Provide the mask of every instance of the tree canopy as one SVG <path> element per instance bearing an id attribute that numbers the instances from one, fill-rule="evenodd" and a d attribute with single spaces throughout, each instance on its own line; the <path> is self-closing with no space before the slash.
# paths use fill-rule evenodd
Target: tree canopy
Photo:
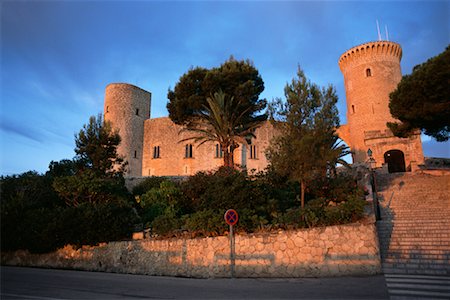
<path id="1" fill-rule="evenodd" d="M 82 168 L 92 169 L 96 173 L 101 176 L 111 176 L 123 173 L 126 165 L 123 158 L 117 152 L 117 148 L 121 142 L 121 138 L 118 132 L 112 128 L 112 126 L 110 122 L 103 119 L 102 115 L 100 113 L 97 117 L 91 116 L 87 125 L 86 123 L 75 138 L 75 142 L 76 146 L 75 151 L 76 155 L 75 159 L 77 164 Z"/>
<path id="2" fill-rule="evenodd" d="M 264 83 L 258 71 L 249 60 L 243 61 L 238 61 L 232 57 L 219 66 L 209 69 L 198 67 L 191 69 L 181 77 L 173 90 L 169 89 L 168 94 L 169 103 L 167 105 L 169 116 L 173 122 L 179 125 L 189 125 L 189 122 L 202 114 L 207 103 L 207 98 L 222 90 L 227 96 L 234 97 L 235 102 L 242 107 L 237 109 L 245 112 L 244 118 L 253 118 L 257 113 L 266 108 L 267 102 L 263 99 L 258 99 L 264 88 Z"/>
<path id="3" fill-rule="evenodd" d="M 285 90 L 286 101 L 284 102 L 280 99 L 275 100 L 270 106 L 271 118 L 282 133 L 272 141 L 267 153 L 271 166 L 279 173 L 287 176 L 301 185 L 300 199 L 302 208 L 304 205 L 304 196 L 306 188 L 309 182 L 318 175 L 325 176 L 331 164 L 336 163 L 346 148 L 338 144 L 336 137 L 335 129 L 339 124 L 338 112 L 336 105 L 338 99 L 334 87 L 321 88 L 309 81 L 299 66 L 297 76 L 291 83 L 286 85 Z"/>
<path id="4" fill-rule="evenodd" d="M 75 142 L 76 146 L 75 151 L 76 155 L 73 161 L 65 160 L 58 163 L 52 162 L 49 168 L 49 175 L 55 175 L 53 187 L 60 197 L 64 199 L 67 205 L 72 206 L 77 206 L 84 202 L 91 203 L 100 203 L 123 202 L 128 202 L 124 185 L 123 173 L 126 163 L 122 157 L 117 153 L 117 148 L 121 140 L 120 136 L 117 131 L 113 130 L 110 122 L 103 120 L 102 115 L 100 113 L 97 117 L 91 116 L 89 120 L 75 137 Z"/>
<path id="5" fill-rule="evenodd" d="M 196 135 L 184 140 L 193 140 L 202 144 L 209 141 L 217 142 L 220 146 L 223 156 L 223 166 L 234 168 L 233 152 L 238 147 L 238 143 L 245 143 L 255 137 L 254 130 L 266 120 L 266 115 L 259 115 L 254 117 L 248 116 L 247 112 L 253 109 L 253 105 L 249 103 L 244 103 L 239 102 L 243 98 L 230 97 L 221 90 L 210 97 L 207 98 L 207 105 L 203 105 L 203 109 L 197 117 L 192 119 L 184 130 L 192 132 Z"/>
<path id="6" fill-rule="evenodd" d="M 450 81 L 450 46 L 448 46 L 444 52 L 430 59 L 426 62 L 420 65 L 414 67 L 412 74 L 403 76 L 395 91 L 390 94 L 390 102 L 389 106 L 391 114 L 401 122 L 397 123 L 388 123 L 388 127 L 392 130 L 395 135 L 401 137 L 407 137 L 416 129 L 421 129 L 425 134 L 430 136 L 441 142 L 449 140 L 450 134 L 450 91 L 449 87 Z"/>

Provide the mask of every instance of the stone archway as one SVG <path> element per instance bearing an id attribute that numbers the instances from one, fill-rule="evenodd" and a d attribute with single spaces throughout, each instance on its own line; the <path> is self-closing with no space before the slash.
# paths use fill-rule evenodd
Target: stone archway
<path id="1" fill-rule="evenodd" d="M 388 164 L 388 169 L 389 173 L 401 172 L 405 172 L 406 171 L 404 154 L 402 151 L 398 150 L 390 150 L 384 153 L 384 162 Z"/>

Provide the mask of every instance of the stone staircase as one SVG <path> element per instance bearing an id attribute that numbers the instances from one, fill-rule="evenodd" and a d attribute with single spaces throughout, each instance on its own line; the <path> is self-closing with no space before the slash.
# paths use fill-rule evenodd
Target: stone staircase
<path id="1" fill-rule="evenodd" d="M 436 176 L 426 174 L 406 173 L 383 174 L 377 174 L 377 188 L 381 209 L 381 216 L 382 220 L 377 222 L 383 268 L 385 274 L 397 274 L 450 275 L 450 175 Z"/>

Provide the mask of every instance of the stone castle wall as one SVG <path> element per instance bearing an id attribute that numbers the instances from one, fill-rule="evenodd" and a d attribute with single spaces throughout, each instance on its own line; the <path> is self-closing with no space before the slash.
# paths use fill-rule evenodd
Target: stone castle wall
<path id="1" fill-rule="evenodd" d="M 402 52 L 400 44 L 387 41 L 368 42 L 355 47 L 343 53 L 339 60 L 339 66 L 344 76 L 347 105 L 347 124 L 340 127 L 338 133 L 351 149 L 354 163 L 364 163 L 368 161 L 367 150 L 371 149 L 378 168 L 385 163 L 384 153 L 391 150 L 399 150 L 403 152 L 407 169 L 413 165 L 421 165 L 424 161 L 420 133 L 406 139 L 394 137 L 385 123 L 395 121 L 389 112 L 389 94 L 396 88 L 402 77 L 400 63 Z M 105 96 L 105 119 L 111 120 L 120 131 L 122 142 L 118 152 L 125 156 L 129 164 L 127 175 L 135 177 L 142 176 L 181 176 L 192 175 L 200 171 L 212 170 L 222 165 L 222 159 L 216 155 L 216 144 L 208 143 L 198 146 L 193 141 L 179 142 L 192 135 L 185 132 L 180 134 L 181 127 L 176 125 L 168 118 L 150 119 L 150 93 L 129 84 L 112 84 L 107 86 Z M 242 144 L 235 151 L 235 163 L 245 169 L 260 171 L 267 166 L 265 151 L 275 133 L 270 123 L 266 123 L 254 133 L 258 137 L 252 141 L 252 145 Z M 185 146 L 189 143 L 193 144 L 192 157 L 185 157 Z M 160 155 L 155 158 L 154 147 L 159 147 Z M 252 151 L 255 145 L 257 151 Z"/>
<path id="2" fill-rule="evenodd" d="M 140 88 L 129 84 L 119 83 L 107 85 L 105 93 L 104 114 L 105 120 L 110 120 L 114 128 L 119 129 L 119 133 L 121 137 L 121 143 L 118 148 L 118 153 L 124 157 L 128 163 L 127 172 L 128 176 L 141 176 L 142 172 L 143 139 L 144 137 L 144 121 L 150 117 L 150 110 L 151 94 Z"/>
<path id="3" fill-rule="evenodd" d="M 223 157 L 217 156 L 216 147 L 217 143 L 207 142 L 200 146 L 192 141 L 182 141 L 195 135 L 186 131 L 180 132 L 182 127 L 175 124 L 167 117 L 146 120 L 145 125 L 145 129 L 142 172 L 142 176 L 181 176 L 192 175 L 200 171 L 211 170 L 216 169 L 223 165 Z M 257 139 L 252 139 L 252 146 L 256 146 L 256 157 L 250 157 L 250 146 L 242 143 L 234 152 L 234 162 L 239 166 L 244 167 L 248 170 L 254 169 L 257 171 L 263 170 L 268 164 L 264 152 L 274 134 L 273 126 L 269 122 L 265 122 L 261 127 L 256 130 Z M 192 144 L 192 158 L 185 158 L 186 144 Z M 155 158 L 154 152 L 156 147 L 159 147 L 159 157 Z"/>
<path id="4" fill-rule="evenodd" d="M 235 277 L 319 277 L 353 275 L 369 275 L 381 273 L 378 241 L 375 225 L 371 222 L 317 228 L 305 230 L 287 231 L 246 235 L 236 235 L 235 244 Z M 112 242 L 93 247 L 83 247 L 77 250 L 69 246 L 50 254 L 32 255 L 27 252 L 2 253 L 2 264 L 7 265 L 73 269 L 138 274 L 208 278 L 230 276 L 230 256 L 229 237 L 219 237 L 190 239 L 176 238 L 165 240 L 143 240 Z"/>
<path id="5" fill-rule="evenodd" d="M 400 63 L 402 55 L 402 50 L 399 44 L 387 41 L 378 41 L 363 44 L 352 48 L 344 53 L 339 60 L 339 66 L 344 76 L 347 106 L 347 116 L 348 124 L 341 129 L 342 137 L 354 153 L 353 162 L 364 162 L 368 159 L 366 151 L 370 148 L 373 152 L 373 156 L 379 168 L 384 162 L 384 153 L 390 150 L 401 150 L 405 155 L 405 161 L 407 166 L 412 162 L 423 163 L 423 155 L 419 134 L 409 139 L 403 139 L 395 137 L 391 133 L 386 136 L 385 132 L 390 131 L 387 127 L 386 122 L 395 122 L 395 119 L 391 116 L 389 108 L 389 94 L 395 90 L 402 77 Z"/>

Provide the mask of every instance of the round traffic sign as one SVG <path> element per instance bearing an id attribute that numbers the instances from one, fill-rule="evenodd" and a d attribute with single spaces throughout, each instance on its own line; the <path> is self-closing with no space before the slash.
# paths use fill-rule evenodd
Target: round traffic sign
<path id="1" fill-rule="evenodd" d="M 238 221 L 238 214 L 234 209 L 230 209 L 225 212 L 224 218 L 227 224 L 231 226 L 235 225 Z"/>

